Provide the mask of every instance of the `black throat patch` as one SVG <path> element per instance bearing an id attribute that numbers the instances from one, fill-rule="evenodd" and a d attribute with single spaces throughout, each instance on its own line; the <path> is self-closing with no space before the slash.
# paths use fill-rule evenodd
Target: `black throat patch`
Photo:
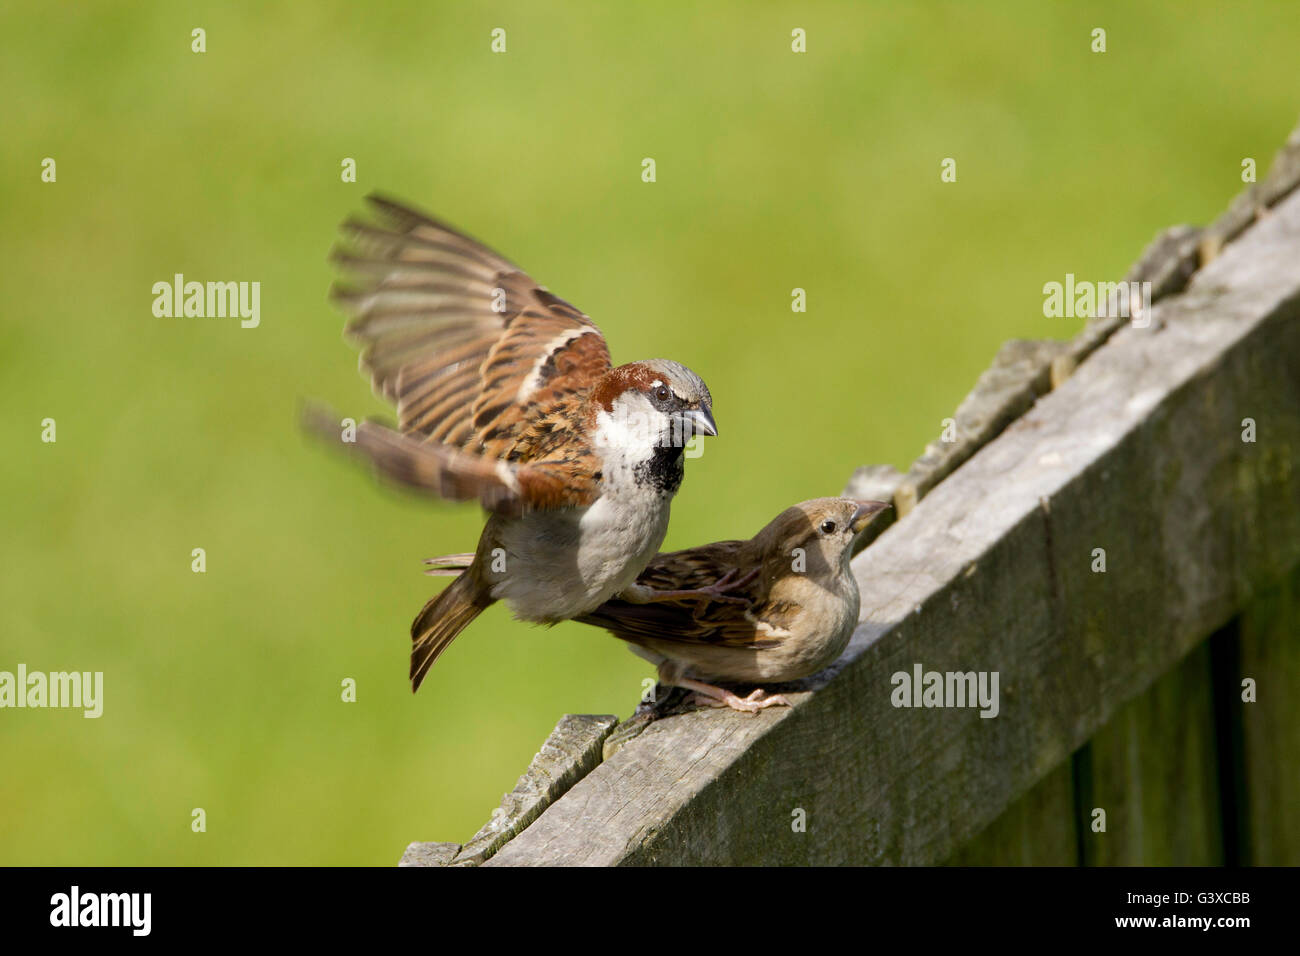
<path id="1" fill-rule="evenodd" d="M 669 496 L 675 495 L 680 486 L 684 476 L 683 447 L 667 445 L 656 445 L 650 458 L 637 464 L 634 468 L 633 474 L 638 485 L 650 485 L 658 493 Z"/>

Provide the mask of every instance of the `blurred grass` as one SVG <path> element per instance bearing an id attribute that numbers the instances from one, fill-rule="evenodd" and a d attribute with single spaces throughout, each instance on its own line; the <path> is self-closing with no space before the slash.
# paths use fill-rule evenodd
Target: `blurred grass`
<path id="1" fill-rule="evenodd" d="M 3 521 L 0 668 L 104 670 L 105 715 L 8 709 L 0 714 L 0 864 L 393 863 L 410 839 L 468 839 L 563 712 L 628 713 L 649 669 L 603 633 L 570 625 L 534 630 L 494 607 L 441 659 L 418 698 L 405 685 L 409 620 L 434 588 L 418 571 L 421 557 L 473 546 L 482 521 L 473 507 L 432 506 L 379 489 L 364 471 L 306 444 L 295 427 L 298 402 L 311 395 L 357 415 L 380 411 L 338 334 L 343 320 L 325 303 L 333 229 L 374 188 L 410 199 L 485 239 L 600 322 L 618 362 L 665 355 L 690 364 L 711 384 L 722 434 L 688 470 L 667 547 L 750 534 L 790 502 L 837 491 L 858 463 L 911 461 L 1007 337 L 1068 337 L 1076 323 L 1042 318 L 1042 284 L 1065 274 L 1116 279 L 1161 226 L 1212 218 L 1238 189 L 1242 156 L 1266 164 L 1296 118 L 1294 8 L 1285 2 L 1230 9 L 1217 4 L 748 4 L 540 5 L 169 4 L 3 11 L 7 135 L 0 141 L 0 246 L 8 295 L 0 332 Z M 260 280 L 263 324 L 153 318 L 151 286 L 178 271 L 195 280 Z M 509 53 L 489 53 L 489 30 L 507 28 Z M 1092 27 L 1107 28 L 1109 53 L 1088 52 Z M 788 52 L 793 26 L 808 30 L 808 54 Z M 342 157 L 357 158 L 359 183 L 339 182 Z M 38 181 L 43 156 L 58 160 L 58 184 Z M 958 183 L 939 183 L 939 161 L 957 158 Z M 39 443 L 40 420 L 58 420 L 58 444 Z M 790 313 L 790 290 L 807 289 L 809 312 Z M 192 27 L 207 29 L 207 54 L 190 53 Z M 357 679 L 359 702 L 340 703 L 342 678 Z M 639 181 L 644 156 L 657 159 L 658 183 Z M 207 574 L 190 573 L 193 547 L 208 551 Z M 207 810 L 207 833 L 190 832 L 191 808 Z"/>

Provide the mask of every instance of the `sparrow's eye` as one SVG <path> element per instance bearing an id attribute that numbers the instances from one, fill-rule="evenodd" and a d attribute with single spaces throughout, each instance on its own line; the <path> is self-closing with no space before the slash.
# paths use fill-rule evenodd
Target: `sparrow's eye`
<path id="1" fill-rule="evenodd" d="M 837 527 L 835 521 L 828 519 L 820 524 L 820 529 L 823 534 L 828 535 L 834 533 Z"/>
<path id="2" fill-rule="evenodd" d="M 665 403 L 670 399 L 672 392 L 666 385 L 660 385 L 655 389 L 654 396 L 658 402 Z"/>

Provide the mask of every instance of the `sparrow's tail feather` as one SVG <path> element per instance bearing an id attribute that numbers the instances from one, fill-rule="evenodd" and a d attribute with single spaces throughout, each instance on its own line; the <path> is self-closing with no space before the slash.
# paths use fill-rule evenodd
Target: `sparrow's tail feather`
<path id="1" fill-rule="evenodd" d="M 426 559 L 423 563 L 428 566 L 424 573 L 431 576 L 453 576 L 458 575 L 470 566 L 476 556 L 473 552 L 452 554 Z"/>
<path id="2" fill-rule="evenodd" d="M 486 607 L 493 603 L 493 599 L 479 591 L 471 575 L 463 573 L 448 587 L 429 601 L 412 623 L 411 634 L 413 643 L 411 656 L 410 677 L 413 692 L 417 691 L 429 669 L 439 656 L 464 628 L 470 624 Z"/>

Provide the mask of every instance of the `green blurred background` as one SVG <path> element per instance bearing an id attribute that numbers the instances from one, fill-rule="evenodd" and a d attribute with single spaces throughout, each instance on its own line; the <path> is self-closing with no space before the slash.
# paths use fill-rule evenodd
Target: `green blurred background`
<path id="1" fill-rule="evenodd" d="M 1210 220 L 1239 189 L 1242 157 L 1266 164 L 1296 120 L 1294 3 L 1224 8 L 1219 4 L 753 4 L 138 4 L 5 10 L 0 208 L 6 302 L 0 325 L 0 431 L 4 441 L 0 669 L 104 671 L 105 716 L 87 721 L 78 711 L 0 710 L 0 862 L 36 864 L 393 864 L 409 840 L 467 840 L 513 783 L 558 717 L 567 712 L 628 714 L 650 669 L 605 633 L 572 625 L 538 630 L 493 607 L 441 658 L 418 697 L 406 685 L 409 620 L 439 584 L 420 574 L 422 557 L 473 547 L 482 521 L 476 507 L 430 504 L 378 487 L 365 470 L 303 440 L 295 422 L 301 400 L 317 397 L 350 414 L 392 414 L 370 395 L 326 297 L 334 229 L 373 188 L 409 199 L 484 239 L 598 320 L 618 362 L 665 355 L 689 364 L 710 383 L 722 434 L 689 466 L 666 547 L 748 535 L 792 501 L 835 492 L 862 462 L 910 463 L 1008 337 L 1069 337 L 1080 323 L 1042 318 L 1042 283 L 1065 277 L 1116 279 L 1162 226 Z M 234 319 L 155 319 L 150 286 L 178 271 L 192 279 L 261 281 L 261 328 L 244 331 Z M 1092 28 L 1108 30 L 1108 53 L 1090 53 Z M 508 53 L 489 52 L 492 28 L 506 28 Z M 807 289 L 808 313 L 790 313 L 792 288 Z M 958 182 L 940 183 L 942 158 L 957 158 Z M 807 30 L 808 53 L 790 52 L 791 28 Z M 342 158 L 357 159 L 358 183 L 340 182 Z M 57 444 L 39 442 L 44 417 L 57 419 Z M 207 29 L 207 53 L 191 53 L 191 28 Z M 40 161 L 56 158 L 58 183 L 40 182 Z M 191 573 L 192 548 L 206 548 L 208 573 Z M 656 158 L 658 182 L 641 182 L 641 158 Z M 357 680 L 358 702 L 341 703 L 340 681 Z M 207 811 L 207 832 L 190 832 L 193 807 Z"/>

